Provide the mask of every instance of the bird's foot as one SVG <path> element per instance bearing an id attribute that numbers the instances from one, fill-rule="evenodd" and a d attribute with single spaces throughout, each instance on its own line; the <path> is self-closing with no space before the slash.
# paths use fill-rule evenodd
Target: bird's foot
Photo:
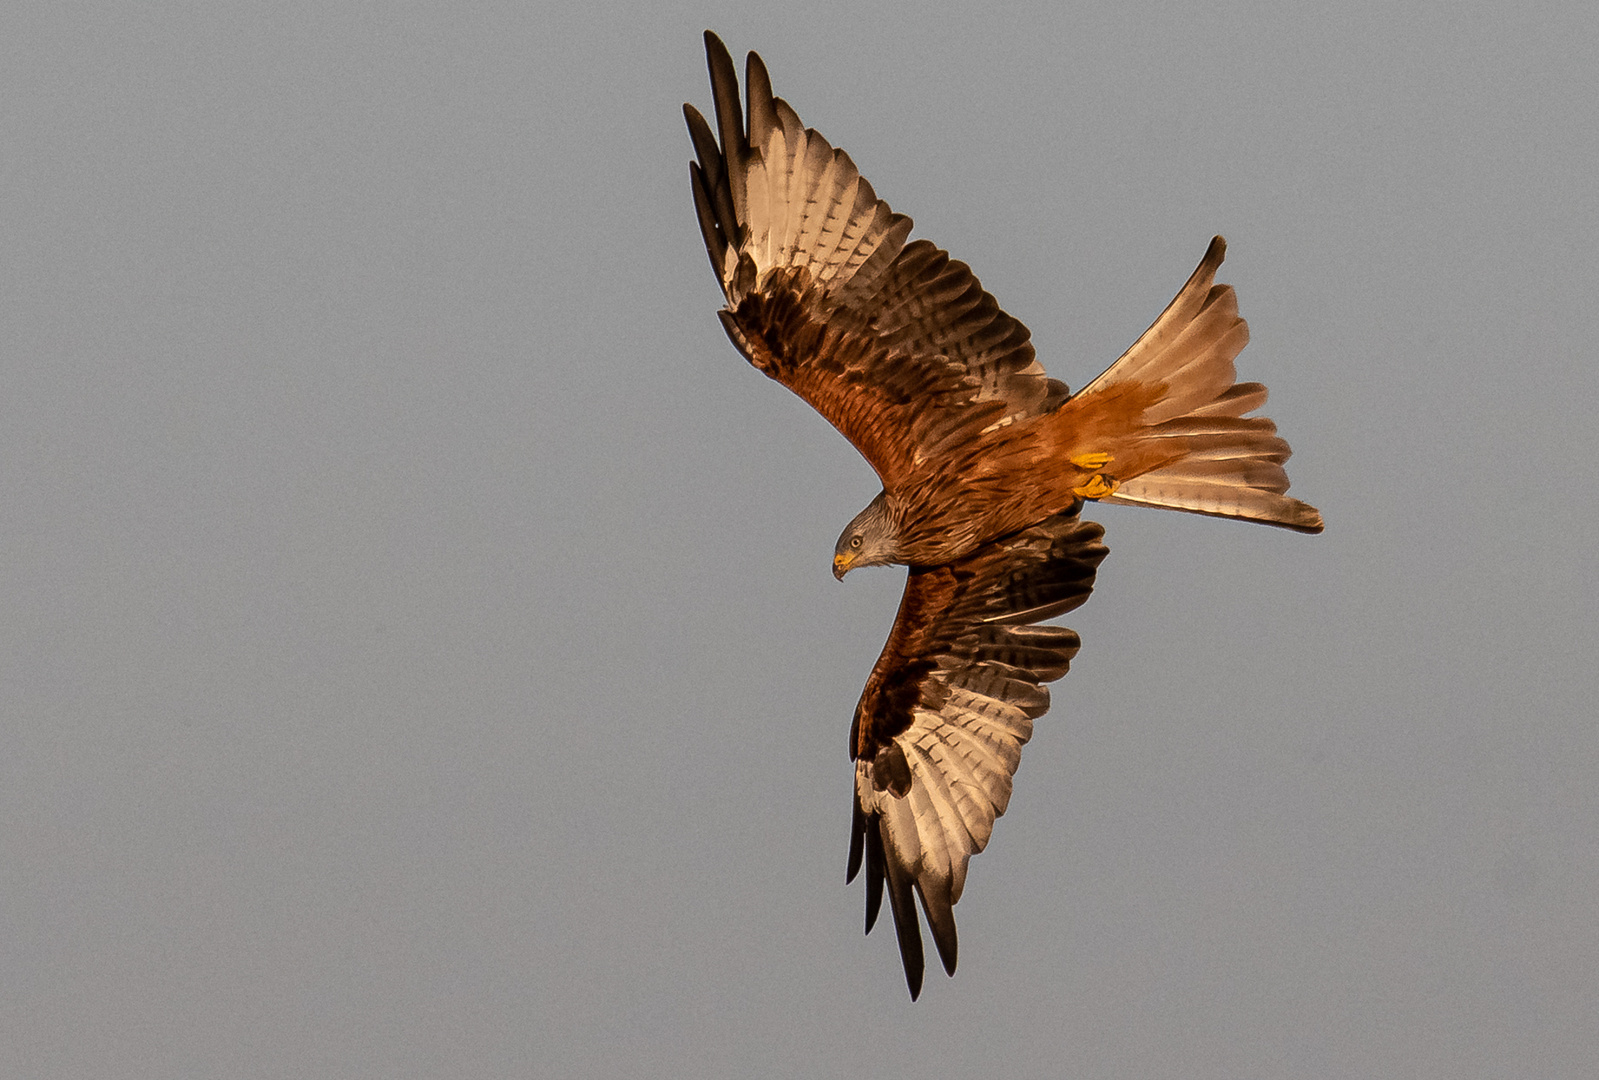
<path id="1" fill-rule="evenodd" d="M 1100 499 L 1113 494 L 1119 486 L 1119 482 L 1100 473 L 1096 473 L 1085 483 L 1073 489 L 1075 496 L 1086 499 Z"/>
<path id="2" fill-rule="evenodd" d="M 1099 499 L 1113 493 L 1119 485 L 1117 481 L 1104 475 L 1101 470 L 1113 460 L 1113 455 L 1103 452 L 1093 452 L 1073 456 L 1068 459 L 1076 467 L 1092 474 L 1080 485 L 1073 489 L 1075 496 L 1086 499 Z"/>

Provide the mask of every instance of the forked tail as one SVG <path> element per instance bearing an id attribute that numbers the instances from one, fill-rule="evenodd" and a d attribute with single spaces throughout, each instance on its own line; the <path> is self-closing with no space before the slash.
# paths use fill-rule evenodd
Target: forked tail
<path id="1" fill-rule="evenodd" d="M 1314 507 L 1284 494 L 1290 485 L 1284 466 L 1291 450 L 1270 419 L 1243 415 L 1265 404 L 1267 389 L 1260 383 L 1236 383 L 1234 359 L 1249 340 L 1232 287 L 1213 283 L 1225 253 L 1225 241 L 1217 236 L 1186 285 L 1157 320 L 1113 366 L 1061 405 L 1051 419 L 1058 453 L 1074 466 L 1062 477 L 1075 495 L 1107 502 L 1162 507 L 1209 515 L 1246 519 L 1312 533 L 1323 530 L 1322 516 Z"/>

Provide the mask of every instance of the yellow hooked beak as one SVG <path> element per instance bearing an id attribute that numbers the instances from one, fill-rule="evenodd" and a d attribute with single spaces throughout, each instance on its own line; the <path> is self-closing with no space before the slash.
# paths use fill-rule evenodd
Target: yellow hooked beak
<path id="1" fill-rule="evenodd" d="M 836 579 L 841 580 L 854 562 L 854 555 L 849 553 L 836 554 L 833 563 L 833 573 Z"/>

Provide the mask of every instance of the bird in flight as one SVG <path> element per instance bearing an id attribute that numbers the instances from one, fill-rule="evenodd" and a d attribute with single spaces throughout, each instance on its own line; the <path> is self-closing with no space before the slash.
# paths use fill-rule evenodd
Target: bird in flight
<path id="1" fill-rule="evenodd" d="M 1043 684 L 1063 676 L 1081 643 L 1074 631 L 1038 624 L 1084 603 L 1106 550 L 1101 526 L 1078 518 L 1087 500 L 1160 507 L 1320 533 L 1320 512 L 1286 494 L 1288 446 L 1269 419 L 1251 414 L 1267 400 L 1263 384 L 1236 382 L 1234 360 L 1248 340 L 1232 287 L 1213 283 L 1226 247 L 1217 236 L 1177 297 L 1120 359 L 1076 394 L 1045 374 L 1023 325 L 1000 309 L 967 266 L 923 238 L 910 242 L 911 218 L 892 212 L 854 165 L 774 94 L 764 62 L 748 53 L 743 108 L 733 59 L 717 35 L 705 33 L 716 125 L 684 105 L 696 159 L 690 165 L 693 198 L 705 246 L 727 303 L 718 314 L 730 339 L 753 366 L 799 395 L 848 438 L 878 474 L 883 490 L 846 526 L 833 552 L 835 577 L 861 566 L 903 564 L 910 568 L 898 615 L 857 706 L 850 736 L 855 792 L 847 881 L 866 868 L 866 929 L 870 933 L 887 892 L 911 998 L 921 991 L 925 957 L 914 896 L 919 896 L 942 966 L 953 975 L 958 953 L 953 907 L 961 897 L 971 856 L 983 850 L 1007 805 L 1021 749 L 1050 700 Z"/>

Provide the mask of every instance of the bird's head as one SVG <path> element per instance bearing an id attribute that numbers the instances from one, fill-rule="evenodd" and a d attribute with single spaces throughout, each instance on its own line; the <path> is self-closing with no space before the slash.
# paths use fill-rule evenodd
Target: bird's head
<path id="1" fill-rule="evenodd" d="M 898 547 L 897 533 L 890 516 L 885 493 L 881 493 L 847 525 L 837 541 L 833 561 L 833 575 L 841 581 L 850 569 L 863 566 L 884 565 L 894 562 Z"/>

